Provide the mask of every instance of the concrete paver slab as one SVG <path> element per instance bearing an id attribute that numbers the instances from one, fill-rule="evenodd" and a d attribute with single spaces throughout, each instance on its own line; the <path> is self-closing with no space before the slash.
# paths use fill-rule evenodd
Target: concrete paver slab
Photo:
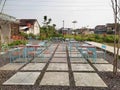
<path id="1" fill-rule="evenodd" d="M 15 60 L 12 62 L 19 63 L 26 63 L 30 61 L 26 58 L 19 58 Z"/>
<path id="2" fill-rule="evenodd" d="M 69 56 L 72 57 L 81 57 L 83 56 L 79 53 L 75 54 L 73 53 L 69 53 Z"/>
<path id="3" fill-rule="evenodd" d="M 41 54 L 37 56 L 40 58 L 47 57 L 51 57 L 53 55 L 51 54 Z"/>
<path id="4" fill-rule="evenodd" d="M 78 51 L 69 51 L 69 53 L 73 53 L 76 54 L 81 52 Z"/>
<path id="5" fill-rule="evenodd" d="M 51 57 L 52 55 L 52 53 L 48 54 L 43 54 L 45 58 L 46 57 Z"/>
<path id="6" fill-rule="evenodd" d="M 55 54 L 66 54 L 66 52 L 57 52 L 56 50 Z"/>
<path id="7" fill-rule="evenodd" d="M 78 52 L 78 50 L 76 49 L 72 49 L 68 51 L 74 52 Z"/>
<path id="8" fill-rule="evenodd" d="M 83 58 L 70 58 L 70 62 L 76 62 L 87 63 L 87 61 Z"/>
<path id="9" fill-rule="evenodd" d="M 0 66 L 0 70 L 17 70 L 23 66 L 25 64 L 23 63 L 9 63 L 5 65 L 1 67 Z"/>
<path id="10" fill-rule="evenodd" d="M 93 87 L 107 87 L 107 86 L 104 82 L 98 75 L 99 74 L 93 73 L 74 73 L 74 77 L 76 86 L 83 86 L 88 87 L 86 86 Z"/>
<path id="11" fill-rule="evenodd" d="M 56 51 L 59 52 L 65 52 L 66 50 L 66 49 L 62 47 L 63 48 L 59 47 L 58 47 Z"/>
<path id="12" fill-rule="evenodd" d="M 4 81 L 3 85 L 34 85 L 34 84 L 36 80 L 40 74 L 40 72 L 18 72 L 9 79 L 5 82 Z"/>
<path id="13" fill-rule="evenodd" d="M 46 63 L 30 63 L 28 64 L 24 67 L 20 70 L 41 70 L 45 67 Z"/>
<path id="14" fill-rule="evenodd" d="M 47 52 L 43 52 L 43 54 L 52 54 L 54 52 L 52 51 L 45 51 Z"/>
<path id="15" fill-rule="evenodd" d="M 33 58 L 35 59 L 30 62 L 36 63 L 45 62 L 45 63 L 48 62 L 49 58 Z"/>
<path id="16" fill-rule="evenodd" d="M 71 64 L 72 70 L 75 71 L 94 71 L 94 69 L 88 64 Z"/>
<path id="17" fill-rule="evenodd" d="M 40 84 L 41 85 L 56 85 L 65 86 L 69 86 L 69 77 L 67 72 L 46 72 Z"/>
<path id="18" fill-rule="evenodd" d="M 42 53 L 45 54 L 49 54 L 54 53 L 50 50 L 46 50 Z"/>
<path id="19" fill-rule="evenodd" d="M 56 52 L 65 52 L 65 50 L 63 50 L 59 49 L 61 50 L 56 50 Z"/>
<path id="20" fill-rule="evenodd" d="M 54 54 L 54 57 L 67 57 L 67 55 L 65 54 Z"/>
<path id="21" fill-rule="evenodd" d="M 72 51 L 67 53 L 72 54 L 81 54 L 79 52 L 75 51 L 74 52 Z"/>
<path id="22" fill-rule="evenodd" d="M 102 49 L 102 46 L 101 48 L 102 44 L 103 43 L 91 42 L 93 41 L 88 41 L 85 43 L 91 44 L 97 47 Z M 114 47 L 107 45 L 106 46 L 106 51 L 110 52 L 114 54 Z M 120 52 L 119 50 L 119 54 L 120 56 Z"/>
<path id="23" fill-rule="evenodd" d="M 57 50 L 63 49 L 63 47 L 62 46 L 58 46 Z"/>
<path id="24" fill-rule="evenodd" d="M 67 58 L 52 58 L 51 62 L 67 62 Z"/>
<path id="25" fill-rule="evenodd" d="M 103 71 L 104 73 L 104 71 L 108 72 L 112 72 L 113 70 L 113 65 L 111 64 L 93 64 L 97 69 L 99 71 Z M 117 70 L 120 72 L 120 69 Z"/>
<path id="26" fill-rule="evenodd" d="M 96 61 L 94 61 L 90 59 L 89 59 L 91 63 L 100 63 L 98 64 L 102 63 L 100 64 L 105 63 L 105 64 L 109 63 L 105 60 L 101 58 L 97 58 Z"/>
<path id="27" fill-rule="evenodd" d="M 64 71 L 68 70 L 68 65 L 65 63 L 50 63 L 47 69 L 48 70 L 55 70 Z"/>

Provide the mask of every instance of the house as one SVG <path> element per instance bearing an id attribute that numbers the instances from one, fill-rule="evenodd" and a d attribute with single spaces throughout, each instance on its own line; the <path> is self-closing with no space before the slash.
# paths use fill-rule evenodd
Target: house
<path id="1" fill-rule="evenodd" d="M 64 35 L 68 34 L 72 34 L 72 28 L 61 28 L 57 31 L 60 33 Z"/>
<path id="2" fill-rule="evenodd" d="M 97 25 L 95 28 L 94 33 L 97 34 L 103 34 L 107 32 L 106 26 L 104 25 Z"/>
<path id="3" fill-rule="evenodd" d="M 37 20 L 38 19 L 19 19 L 20 23 L 20 31 L 28 34 L 32 33 L 32 34 L 36 35 L 40 34 L 40 26 Z"/>
<path id="4" fill-rule="evenodd" d="M 16 21 L 18 20 L 14 17 L 6 14 L 0 13 L 0 33 L 1 43 L 3 43 L 7 42 L 7 43 L 11 42 L 11 36 L 15 34 L 17 34 L 15 35 L 19 34 L 19 21 Z"/>
<path id="5" fill-rule="evenodd" d="M 115 31 L 115 24 L 113 23 L 107 23 L 106 26 L 108 35 L 109 34 L 113 34 Z M 119 31 L 119 28 L 116 29 Z M 120 25 L 119 23 L 117 26 L 119 25 Z M 119 27 L 120 27 L 120 26 L 119 26 Z"/>
<path id="6" fill-rule="evenodd" d="M 81 31 L 78 33 L 86 35 L 89 34 L 94 34 L 94 29 L 87 28 L 84 27 L 79 29 Z"/>

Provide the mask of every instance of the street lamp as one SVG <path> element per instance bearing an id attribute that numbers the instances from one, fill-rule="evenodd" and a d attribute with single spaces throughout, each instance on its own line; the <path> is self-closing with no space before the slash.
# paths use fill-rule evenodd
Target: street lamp
<path id="1" fill-rule="evenodd" d="M 76 25 L 77 21 L 72 21 L 72 22 L 74 26 L 74 30 L 75 28 L 75 23 Z"/>
<path id="2" fill-rule="evenodd" d="M 75 21 L 72 21 L 74 28 L 73 26 L 74 32 L 74 34 L 76 34 L 75 29 L 75 24 L 78 22 L 74 20 Z"/>

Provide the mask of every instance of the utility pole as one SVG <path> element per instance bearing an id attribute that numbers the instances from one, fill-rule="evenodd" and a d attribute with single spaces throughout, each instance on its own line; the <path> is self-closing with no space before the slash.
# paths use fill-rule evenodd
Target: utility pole
<path id="1" fill-rule="evenodd" d="M 119 11 L 118 9 L 119 13 L 118 11 L 119 15 L 119 19 L 120 17 L 120 0 L 119 0 L 118 5 L 119 9 L 118 7 Z"/>

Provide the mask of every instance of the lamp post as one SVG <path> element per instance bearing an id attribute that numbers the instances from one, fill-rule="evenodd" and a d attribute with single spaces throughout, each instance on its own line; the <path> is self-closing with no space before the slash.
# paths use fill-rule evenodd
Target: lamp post
<path id="1" fill-rule="evenodd" d="M 74 26 L 74 30 L 75 28 L 75 23 L 76 25 L 77 21 L 72 21 L 72 22 Z"/>
<path id="2" fill-rule="evenodd" d="M 73 25 L 74 34 L 76 34 L 75 27 L 75 23 L 76 25 L 77 21 L 72 21 Z"/>

